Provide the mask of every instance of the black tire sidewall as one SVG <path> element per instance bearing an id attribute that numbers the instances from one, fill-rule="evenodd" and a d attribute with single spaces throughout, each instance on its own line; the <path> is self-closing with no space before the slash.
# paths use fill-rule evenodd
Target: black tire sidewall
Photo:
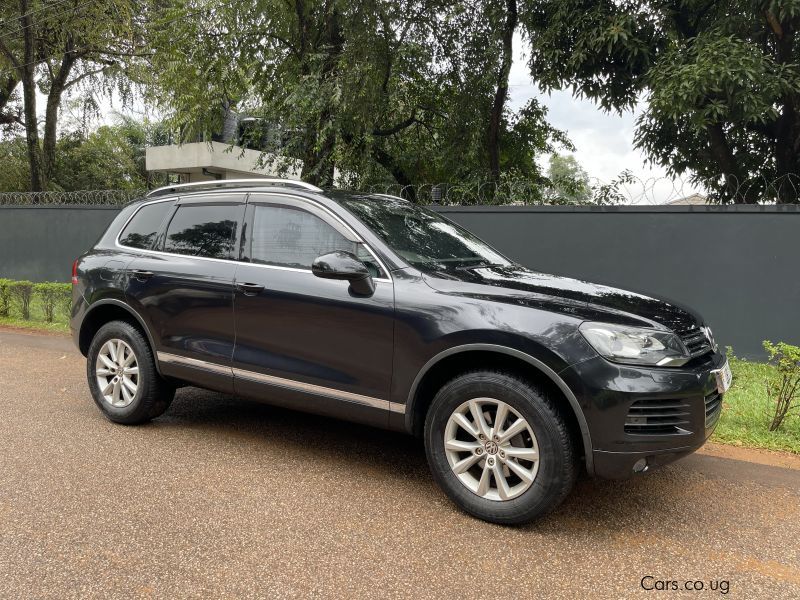
<path id="1" fill-rule="evenodd" d="M 426 454 L 435 480 L 450 498 L 467 512 L 482 519 L 496 523 L 513 524 L 527 522 L 552 510 L 564 497 L 565 482 L 571 489 L 572 468 L 571 443 L 563 423 L 544 397 L 536 389 L 517 379 L 500 373 L 478 372 L 460 376 L 444 386 L 434 399 L 426 420 L 425 433 Z M 493 398 L 507 403 L 525 418 L 536 436 L 540 457 L 537 474 L 531 487 L 518 497 L 507 501 L 495 501 L 482 498 L 464 486 L 450 467 L 444 448 L 444 431 L 448 420 L 453 411 L 466 401 L 481 397 Z"/>
<path id="2" fill-rule="evenodd" d="M 108 418 L 116 423 L 131 424 L 148 420 L 153 398 L 157 391 L 157 381 L 158 375 L 149 345 L 138 330 L 127 323 L 120 321 L 113 321 L 100 328 L 91 342 L 87 356 L 87 377 L 90 390 L 95 403 Z M 129 345 L 135 354 L 139 370 L 137 390 L 133 400 L 127 407 L 115 407 L 106 402 L 99 387 L 95 372 L 97 357 L 103 345 L 111 339 L 121 339 Z"/>

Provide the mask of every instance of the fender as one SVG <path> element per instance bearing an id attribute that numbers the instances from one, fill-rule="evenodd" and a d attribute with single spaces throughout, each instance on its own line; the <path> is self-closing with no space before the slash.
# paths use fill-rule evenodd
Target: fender
<path id="1" fill-rule="evenodd" d="M 470 351 L 489 351 L 508 355 L 523 360 L 548 377 L 559 389 L 567 399 L 579 425 L 583 444 L 587 470 L 591 475 L 593 471 L 593 454 L 590 433 L 584 414 L 574 393 L 554 370 L 541 361 L 521 351 L 508 347 L 499 345 L 474 343 L 452 347 L 437 354 L 426 362 L 415 378 L 410 389 L 405 409 L 405 425 L 407 431 L 411 431 L 413 427 L 414 406 L 417 388 L 425 375 L 431 368 L 444 358 L 460 353 Z"/>
<path id="2" fill-rule="evenodd" d="M 99 307 L 109 305 L 113 305 L 121 308 L 134 317 L 144 331 L 153 354 L 155 364 L 157 371 L 161 374 L 160 364 L 157 358 L 157 349 L 152 335 L 143 318 L 140 314 L 123 301 L 112 298 L 108 298 L 94 302 L 83 317 L 79 329 L 82 330 L 83 325 L 88 317 Z"/>

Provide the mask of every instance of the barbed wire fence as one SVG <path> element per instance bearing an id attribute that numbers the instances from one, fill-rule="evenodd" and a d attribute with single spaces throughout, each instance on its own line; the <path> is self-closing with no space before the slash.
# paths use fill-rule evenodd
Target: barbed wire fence
<path id="1" fill-rule="evenodd" d="M 526 180 L 508 180 L 500 182 L 430 183 L 405 186 L 391 183 L 366 185 L 355 191 L 403 197 L 420 204 L 445 205 L 531 205 L 535 206 L 596 205 L 643 206 L 736 203 L 774 204 L 800 201 L 800 177 L 786 176 L 778 179 L 752 178 L 739 184 L 731 177 L 723 183 L 719 180 L 704 182 L 693 179 L 658 177 L 644 179 L 628 174 L 624 174 L 612 181 L 591 180 L 578 186 Z M 0 192 L 0 206 L 54 206 L 73 205 L 96 206 L 122 206 L 145 195 L 147 190 L 101 190 L 22 192 Z"/>

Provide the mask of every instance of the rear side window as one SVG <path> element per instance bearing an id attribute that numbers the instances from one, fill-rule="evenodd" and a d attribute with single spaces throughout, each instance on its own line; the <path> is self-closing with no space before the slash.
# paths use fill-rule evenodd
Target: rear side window
<path id="1" fill-rule="evenodd" d="M 251 254 L 253 263 L 305 269 L 310 269 L 313 262 L 318 256 L 337 250 L 356 252 L 356 244 L 346 238 L 330 225 L 318 217 L 304 210 L 280 206 L 260 206 L 255 207 Z"/>
<path id="2" fill-rule="evenodd" d="M 129 247 L 141 249 L 150 249 L 164 219 L 173 206 L 172 202 L 168 201 L 147 205 L 138 210 L 122 232 L 119 240 L 121 244 Z"/>
<path id="3" fill-rule="evenodd" d="M 169 252 L 201 257 L 228 259 L 233 258 L 239 216 L 242 211 L 241 205 L 189 205 L 180 206 L 171 221 L 167 230 L 164 251 Z"/>

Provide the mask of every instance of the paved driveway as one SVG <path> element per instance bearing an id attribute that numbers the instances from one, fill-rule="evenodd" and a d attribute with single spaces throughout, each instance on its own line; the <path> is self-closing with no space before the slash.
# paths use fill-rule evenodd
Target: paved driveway
<path id="1" fill-rule="evenodd" d="M 405 436 L 272 408 L 190 388 L 181 390 L 166 416 L 147 426 L 125 427 L 106 422 L 90 400 L 84 378 L 84 361 L 65 338 L 0 332 L 0 597 L 193 597 L 494 598 L 577 597 L 640 598 L 717 597 L 708 587 L 729 581 L 729 597 L 800 598 L 800 472 L 797 460 L 757 455 L 762 465 L 703 454 L 630 482 L 583 481 L 553 516 L 528 527 L 510 528 L 481 523 L 457 511 L 431 482 L 420 443 Z M 644 591 L 640 581 L 653 588 L 662 580 L 703 581 L 705 591 Z"/>

